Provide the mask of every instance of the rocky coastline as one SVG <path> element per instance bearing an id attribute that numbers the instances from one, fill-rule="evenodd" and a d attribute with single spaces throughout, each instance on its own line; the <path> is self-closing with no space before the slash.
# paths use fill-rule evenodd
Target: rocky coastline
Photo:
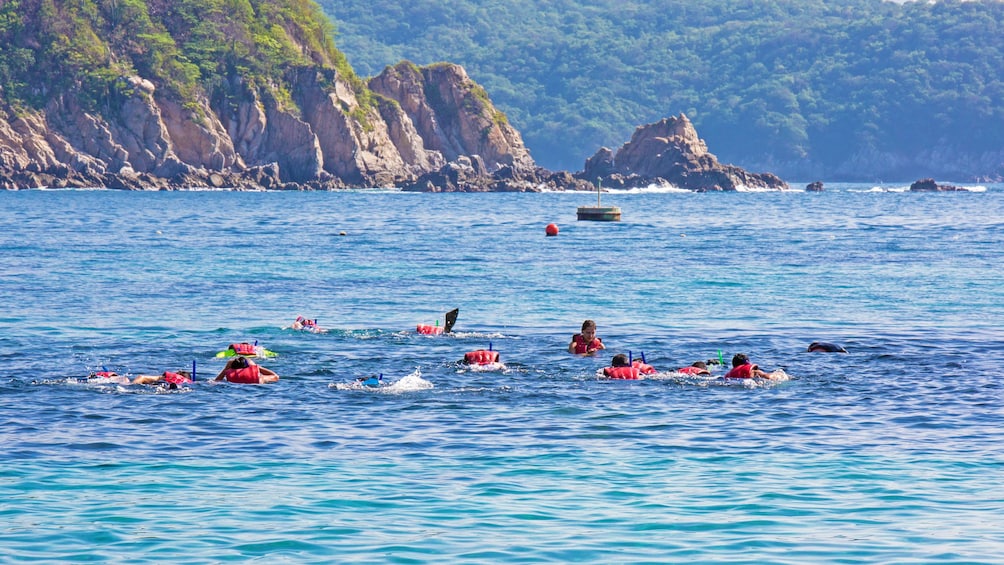
<path id="1" fill-rule="evenodd" d="M 100 113 L 86 111 L 70 93 L 56 93 L 41 111 L 0 104 L 0 189 L 59 188 L 104 188 L 122 190 L 333 190 L 370 187 L 396 187 L 409 192 L 527 192 L 549 190 L 595 190 L 597 185 L 616 189 L 664 183 L 696 191 L 733 190 L 741 186 L 786 190 L 787 185 L 774 175 L 749 173 L 737 167 L 719 164 L 684 114 L 638 128 L 630 141 L 616 151 L 603 147 L 577 172 L 546 170 L 535 163 L 518 132 L 461 66 L 444 63 L 421 67 L 405 61 L 389 67 L 366 83 L 366 99 L 360 99 L 359 90 L 333 69 L 307 67 L 288 70 L 291 100 L 283 100 L 272 91 L 235 76 L 218 92 L 183 101 L 174 99 L 140 76 L 123 77 L 121 98 Z"/>
<path id="2" fill-rule="evenodd" d="M 141 191 L 162 190 L 332 190 L 392 186 L 408 192 L 523 192 L 621 189 L 662 185 L 702 192 L 742 189 L 788 190 L 788 184 L 773 173 L 752 173 L 736 166 L 719 163 L 684 113 L 638 127 L 629 141 L 616 150 L 604 147 L 586 160 L 581 171 L 551 171 L 536 165 L 520 134 L 460 66 L 445 63 L 421 67 L 402 61 L 366 83 L 374 99 L 363 104 L 349 83 L 331 69 L 301 68 L 290 71 L 294 105 L 278 101 L 268 89 L 255 88 L 235 77 L 223 95 L 183 103 L 161 95 L 153 83 L 137 76 L 124 78 L 130 94 L 111 111 L 98 115 L 84 111 L 70 95 L 55 96 L 42 112 L 0 105 L 0 189 L 63 188 L 100 188 Z M 910 192 L 967 191 L 929 178 L 913 182 Z M 809 193 L 825 190 L 819 180 L 804 187 Z"/>

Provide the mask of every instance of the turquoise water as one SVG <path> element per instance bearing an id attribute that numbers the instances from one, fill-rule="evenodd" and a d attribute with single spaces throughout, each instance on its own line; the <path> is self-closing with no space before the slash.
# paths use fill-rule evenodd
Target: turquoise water
<path id="1" fill-rule="evenodd" d="M 0 561 L 162 563 L 249 561 L 306 563 L 711 562 L 774 563 L 1000 563 L 1004 550 L 1004 442 L 1001 376 L 1004 309 L 1004 184 L 973 193 L 911 194 L 900 187 L 828 184 L 825 193 L 613 193 L 603 200 L 624 210 L 620 224 L 575 222 L 575 207 L 596 202 L 584 194 L 410 194 L 376 191 L 324 193 L 127 193 L 108 191 L 31 191 L 0 194 Z M 720 355 L 746 352 L 766 369 L 782 368 L 791 380 L 753 387 L 679 376 L 671 369 Z M 261 362 L 283 376 L 274 386 L 205 383 L 223 366 L 213 355 L 233 341 L 257 341 L 280 356 Z M 187 368 L 196 361 L 198 382 L 177 390 L 99 383 L 82 378 L 101 367 L 132 375 Z M 651 379 L 625 383 L 596 378 L 614 353 L 629 351 L 662 370 Z M 608 350 L 595 359 L 570 356 L 564 348 L 585 317 L 595 319 Z M 471 371 L 457 364 L 464 352 L 489 346 L 502 352 L 503 372 Z M 458 306 L 461 314 L 451 336 L 422 336 L 413 331 Z M 282 329 L 298 315 L 317 317 L 329 333 L 313 334 Z M 839 342 L 849 354 L 804 353 L 812 340 Z M 383 389 L 358 387 L 356 377 L 383 373 Z M 543 236 L 551 221 L 560 227 L 559 237 Z"/>

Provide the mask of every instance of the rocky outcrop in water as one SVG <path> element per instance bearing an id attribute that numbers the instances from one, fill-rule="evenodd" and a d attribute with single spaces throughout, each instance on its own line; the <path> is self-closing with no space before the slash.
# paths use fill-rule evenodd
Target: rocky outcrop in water
<path id="1" fill-rule="evenodd" d="M 948 185 L 938 184 L 933 178 L 927 178 L 918 180 L 912 183 L 910 187 L 910 192 L 942 192 L 969 191 L 966 188 L 953 185 Z"/>
<path id="2" fill-rule="evenodd" d="M 615 152 L 604 147 L 586 161 L 584 168 L 576 177 L 611 188 L 643 187 L 655 184 L 666 184 L 697 191 L 730 191 L 741 187 L 782 190 L 789 188 L 784 181 L 770 173 L 750 173 L 736 166 L 720 164 L 697 133 L 689 119 L 683 114 L 637 128 L 630 141 Z"/>
<path id="3" fill-rule="evenodd" d="M 408 192 L 529 192 L 579 190 L 592 190 L 596 188 L 588 182 L 574 177 L 571 173 L 563 171 L 554 172 L 536 166 L 531 169 L 519 169 L 508 164 L 490 172 L 486 168 L 484 162 L 479 156 L 470 157 L 462 156 L 455 161 L 447 164 L 439 170 L 424 174 L 415 181 L 401 186 L 402 190 Z"/>

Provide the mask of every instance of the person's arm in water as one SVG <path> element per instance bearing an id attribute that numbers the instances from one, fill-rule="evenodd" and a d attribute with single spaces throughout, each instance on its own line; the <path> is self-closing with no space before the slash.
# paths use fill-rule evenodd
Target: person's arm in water
<path id="1" fill-rule="evenodd" d="M 273 371 L 264 367 L 259 365 L 259 383 L 270 383 L 275 382 L 279 380 L 279 376 Z"/>
<path id="2" fill-rule="evenodd" d="M 575 353 L 576 351 L 577 340 L 581 334 L 574 334 L 569 345 L 567 349 L 569 353 Z"/>
<path id="3" fill-rule="evenodd" d="M 164 378 L 163 375 L 137 375 L 132 382 L 134 384 L 153 384 L 160 381 Z"/>
<path id="4" fill-rule="evenodd" d="M 225 379 L 225 375 L 228 369 L 230 369 L 230 363 L 227 363 L 224 367 L 218 374 L 215 378 L 214 381 L 221 381 Z"/>

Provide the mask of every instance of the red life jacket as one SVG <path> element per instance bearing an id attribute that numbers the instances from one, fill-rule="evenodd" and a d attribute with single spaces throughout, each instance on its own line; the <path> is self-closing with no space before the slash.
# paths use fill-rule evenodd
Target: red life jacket
<path id="1" fill-rule="evenodd" d="M 229 348 L 234 351 L 236 355 L 256 356 L 257 353 L 255 345 L 248 343 L 244 342 L 242 343 L 230 344 Z"/>
<path id="2" fill-rule="evenodd" d="M 724 378 L 746 379 L 753 378 L 753 370 L 759 367 L 755 364 L 747 363 L 745 364 L 734 367 L 724 375 Z"/>
<path id="3" fill-rule="evenodd" d="M 641 374 L 653 374 L 658 371 L 652 366 L 648 364 L 643 363 L 638 360 L 634 360 L 632 366 L 638 369 Z"/>
<path id="4" fill-rule="evenodd" d="M 581 334 L 574 334 L 573 339 L 575 343 L 574 354 L 587 354 L 589 349 L 598 349 L 602 344 L 600 338 L 596 337 L 590 342 L 586 342 Z"/>
<path id="5" fill-rule="evenodd" d="M 178 385 L 193 382 L 190 378 L 176 372 L 165 371 L 163 374 L 164 380 L 169 383 Z"/>
<path id="6" fill-rule="evenodd" d="M 688 366 L 677 369 L 676 372 L 691 375 L 695 375 L 710 374 L 709 370 L 696 367 L 692 366 Z"/>
<path id="7" fill-rule="evenodd" d="M 417 332 L 421 334 L 428 335 L 438 335 L 443 333 L 443 328 L 439 326 L 435 326 L 429 325 L 421 324 L 417 326 Z"/>
<path id="8" fill-rule="evenodd" d="M 465 353 L 465 363 L 470 364 L 486 365 L 499 362 L 499 351 L 482 350 L 484 349 Z"/>
<path id="9" fill-rule="evenodd" d="M 240 369 L 229 368 L 224 371 L 224 378 L 231 383 L 250 384 L 260 384 L 260 369 L 258 365 L 250 365 Z"/>
<path id="10" fill-rule="evenodd" d="M 636 366 L 627 367 L 625 366 L 621 366 L 619 367 L 607 367 L 603 369 L 604 376 L 605 376 L 611 379 L 630 380 L 640 380 L 641 370 Z"/>

